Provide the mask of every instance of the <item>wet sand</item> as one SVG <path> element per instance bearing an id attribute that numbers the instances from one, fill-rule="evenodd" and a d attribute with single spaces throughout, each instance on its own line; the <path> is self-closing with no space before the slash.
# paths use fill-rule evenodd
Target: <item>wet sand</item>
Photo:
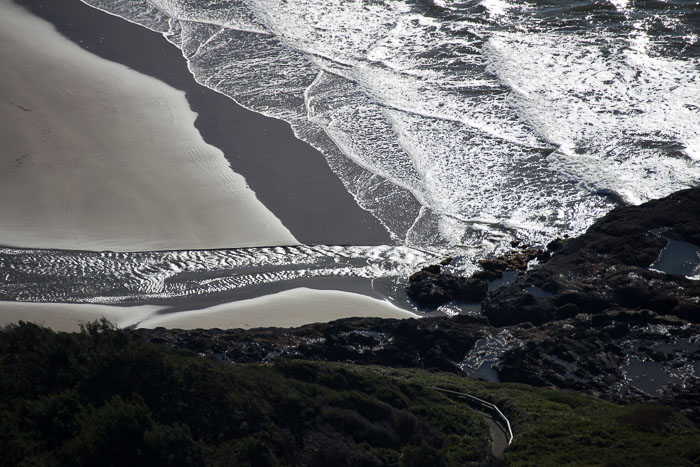
<path id="1" fill-rule="evenodd" d="M 175 88 L 184 91 L 192 109 L 198 114 L 195 124 L 205 141 L 221 149 L 235 171 L 242 174 L 261 202 L 274 213 L 301 243 L 314 244 L 374 245 L 391 243 L 388 232 L 374 217 L 360 208 L 328 166 L 322 154 L 308 144 L 295 138 L 287 123 L 246 110 L 227 97 L 198 84 L 190 74 L 180 51 L 158 34 L 90 7 L 77 0 L 17 0 L 19 4 L 52 23 L 63 35 L 96 55 L 124 64 L 142 73 L 153 76 Z"/>
<path id="2" fill-rule="evenodd" d="M 0 245 L 24 247 L 45 247 L 65 249 L 134 251 L 172 249 L 195 249 L 294 244 L 296 239 L 247 187 L 245 179 L 234 172 L 220 150 L 204 142 L 194 124 L 196 114 L 192 112 L 183 92 L 120 64 L 97 57 L 62 37 L 49 23 L 4 0 L 0 3 L 0 134 L 3 150 L 0 157 Z"/>

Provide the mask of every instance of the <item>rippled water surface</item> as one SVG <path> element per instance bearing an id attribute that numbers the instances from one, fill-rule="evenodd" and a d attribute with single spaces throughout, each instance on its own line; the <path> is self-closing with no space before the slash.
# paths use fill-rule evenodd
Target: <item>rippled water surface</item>
<path id="1" fill-rule="evenodd" d="M 374 247 L 301 246 L 293 247 L 249 248 L 237 249 L 124 253 L 0 248 L 0 300 L 13 300 L 39 302 L 104 303 L 116 304 L 159 303 L 183 305 L 182 299 L 204 299 L 207 305 L 215 303 L 218 296 L 221 301 L 229 301 L 301 285 L 303 280 L 314 280 L 317 284 L 325 280 L 340 279 L 335 288 L 347 289 L 349 281 L 366 293 L 389 297 L 406 306 L 403 288 L 393 280 L 405 276 L 420 266 L 438 259 L 434 254 L 406 247 L 378 246 Z"/>

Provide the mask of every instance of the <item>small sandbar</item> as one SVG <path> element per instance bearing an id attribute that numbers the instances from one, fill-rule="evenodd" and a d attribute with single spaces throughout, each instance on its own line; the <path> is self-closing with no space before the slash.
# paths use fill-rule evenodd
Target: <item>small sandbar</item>
<path id="1" fill-rule="evenodd" d="M 266 296 L 213 306 L 199 310 L 180 312 L 168 312 L 167 308 L 149 305 L 129 307 L 87 304 L 27 303 L 19 302 L 0 302 L 0 325 L 6 325 L 21 320 L 40 324 L 58 331 L 77 331 L 81 323 L 97 320 L 103 317 L 120 327 L 156 328 L 161 327 L 174 329 L 217 328 L 223 329 L 269 327 L 295 327 L 318 322 L 325 322 L 348 317 L 376 317 L 401 319 L 418 317 L 418 315 L 401 309 L 388 302 L 349 292 L 298 288 Z"/>

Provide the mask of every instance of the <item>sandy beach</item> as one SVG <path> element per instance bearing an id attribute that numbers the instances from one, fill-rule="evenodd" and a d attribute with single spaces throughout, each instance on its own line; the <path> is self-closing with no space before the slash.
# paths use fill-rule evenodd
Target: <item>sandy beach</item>
<path id="1" fill-rule="evenodd" d="M 91 53 L 156 78 L 178 90 L 184 91 L 190 107 L 197 115 L 194 123 L 205 142 L 221 149 L 235 172 L 243 175 L 256 196 L 292 233 L 299 242 L 306 244 L 338 244 L 373 245 L 390 243 L 389 233 L 372 215 L 360 208 L 328 165 L 323 155 L 309 144 L 297 139 L 286 122 L 261 115 L 243 108 L 227 97 L 197 83 L 190 73 L 181 52 L 159 34 L 87 6 L 79 0 L 17 0 L 18 4 L 51 23 L 64 36 Z"/>
<path id="2" fill-rule="evenodd" d="M 122 65 L 92 55 L 58 34 L 50 24 L 27 13 L 5 0 L 0 3 L 0 41 L 3 59 L 0 63 L 0 137 L 4 149 L 0 162 L 0 244 L 9 246 L 124 251 L 209 248 L 297 243 L 295 237 L 256 198 L 241 175 L 234 173 L 220 150 L 204 142 L 194 124 L 196 114 L 191 111 L 183 92 Z"/>
<path id="3" fill-rule="evenodd" d="M 223 96 L 195 84 L 176 50 L 152 32 L 74 2 L 78 10 L 108 22 L 114 35 L 133 39 L 135 48 L 140 41 L 127 28 L 148 35 L 144 47 L 152 53 L 135 54 L 148 63 L 162 46 L 172 57 L 162 69 L 168 83 L 95 54 L 64 37 L 53 25 L 7 0 L 0 0 L 0 110 L 0 138 L 5 148 L 0 160 L 0 245 L 15 247 L 129 251 L 227 248 L 241 246 L 298 244 L 290 229 L 258 199 L 245 178 L 231 169 L 231 153 L 238 157 L 251 150 L 253 173 L 267 184 L 266 196 L 297 225 L 307 222 L 301 233 L 308 239 L 311 231 L 320 234 L 311 240 L 330 240 L 344 232 L 349 242 L 380 243 L 387 232 L 364 218 L 372 217 L 357 207 L 337 179 L 310 168 L 305 176 L 285 174 L 286 164 L 268 164 L 270 176 L 265 176 L 266 165 L 254 163 L 261 150 L 274 159 L 285 146 L 294 157 L 302 155 L 297 168 L 316 167 L 319 156 L 291 135 L 284 123 L 248 112 Z M 0 324 L 28 320 L 59 330 L 76 331 L 81 323 L 104 317 L 121 327 L 139 326 L 247 328 L 265 326 L 292 326 L 353 316 L 415 317 L 387 302 L 356 293 L 301 288 L 187 312 L 171 310 L 161 305 L 118 306 L 90 304 L 0 302 Z M 72 9 L 38 1 L 31 4 L 57 13 Z M 331 183 L 341 195 L 319 196 Z M 112 49 L 128 57 L 133 50 L 119 44 Z M 297 216 L 310 197 L 315 200 L 301 216 Z M 224 144 L 213 146 L 203 138 L 203 134 Z M 192 111 L 198 105 L 205 115 Z M 265 141 L 255 150 L 255 140 Z M 239 129 L 232 133 L 227 123 Z"/>
<path id="4" fill-rule="evenodd" d="M 167 308 L 149 305 L 129 307 L 89 304 L 73 304 L 0 302 L 0 326 L 22 320 L 39 324 L 60 331 L 78 331 L 81 323 L 97 320 L 103 317 L 120 327 L 154 328 L 159 327 L 186 329 L 207 328 L 219 328 L 223 329 L 269 327 L 294 327 L 316 322 L 325 322 L 348 317 L 417 318 L 415 314 L 401 309 L 388 302 L 348 292 L 298 288 L 257 298 L 219 305 L 193 311 L 170 313 Z"/>

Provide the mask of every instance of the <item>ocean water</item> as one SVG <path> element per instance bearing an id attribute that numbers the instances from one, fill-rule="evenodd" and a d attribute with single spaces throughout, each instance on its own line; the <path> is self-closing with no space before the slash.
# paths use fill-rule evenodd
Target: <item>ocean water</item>
<path id="1" fill-rule="evenodd" d="M 700 183 L 700 5 L 694 1 L 397 0 L 81 0 L 87 4 L 163 34 L 182 54 L 197 81 L 254 111 L 289 122 L 297 137 L 319 149 L 357 203 L 376 217 L 390 232 L 393 245 L 380 248 L 324 247 L 301 256 L 294 250 L 240 250 L 236 252 L 168 252 L 124 255 L 120 267 L 95 254 L 28 250 L 3 250 L 0 255 L 0 273 L 8 276 L 0 291 L 6 299 L 41 301 L 128 301 L 207 294 L 221 287 L 290 281 L 314 277 L 403 277 L 415 268 L 448 254 L 460 256 L 455 268 L 467 273 L 475 269 L 475 259 L 505 250 L 513 239 L 539 246 L 561 235 L 578 235 L 612 208 L 625 204 L 638 204 Z M 83 277 L 80 287 L 61 286 L 50 296 L 30 285 L 48 281 L 49 275 Z M 206 258 L 238 254 L 268 262 L 262 271 L 247 264 L 219 267 Z M 192 272 L 190 282 L 167 279 Z M 14 264 L 26 264 L 23 274 L 9 268 Z M 36 269 L 40 257 L 52 267 Z M 43 280 L 28 272 L 32 267 L 43 274 Z M 112 274 L 103 281 L 95 270 Z M 181 263 L 193 268 L 179 271 Z"/>
<path id="2" fill-rule="evenodd" d="M 696 1 L 484 1 L 210 0 L 82 0 L 88 4 L 164 34 L 181 51 L 197 81 L 228 96 L 249 109 L 290 122 L 297 136 L 318 148 L 354 198 L 386 226 L 397 245 L 463 247 L 485 255 L 515 239 L 539 245 L 562 234 L 577 235 L 617 204 L 637 204 L 700 183 L 700 8 Z"/>

